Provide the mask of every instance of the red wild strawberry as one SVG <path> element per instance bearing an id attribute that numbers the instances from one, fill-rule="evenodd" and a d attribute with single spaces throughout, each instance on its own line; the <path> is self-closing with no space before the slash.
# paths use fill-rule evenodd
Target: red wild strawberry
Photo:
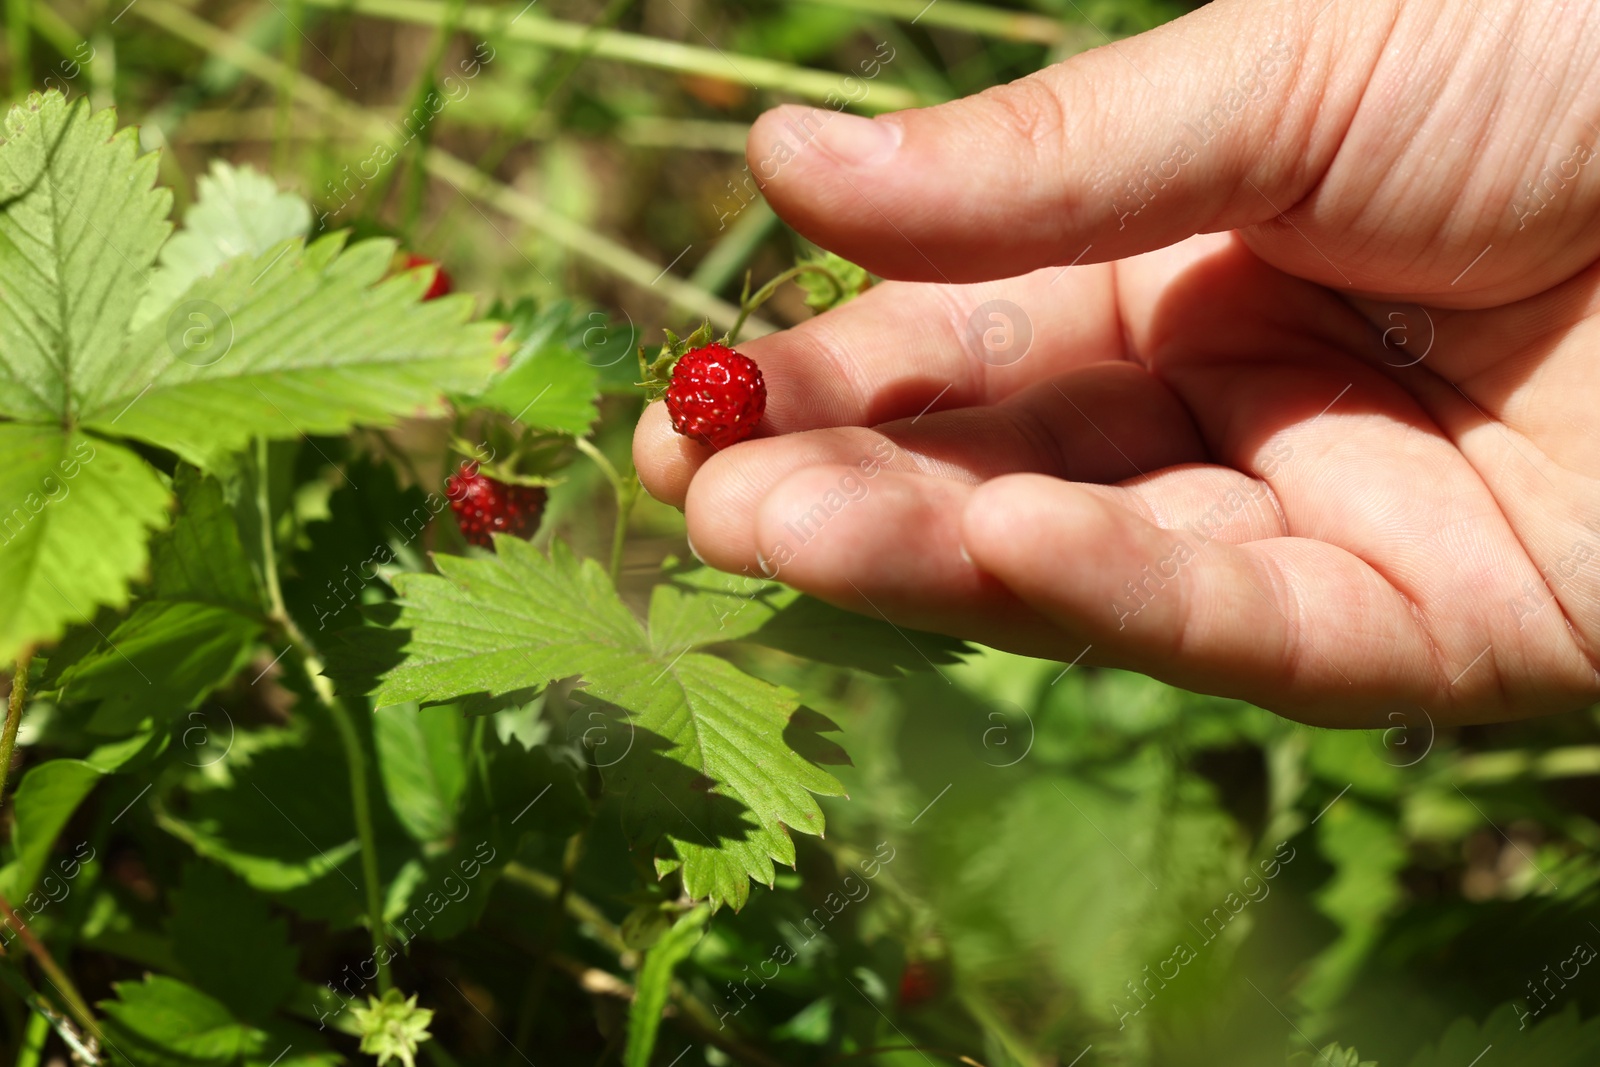
<path id="1" fill-rule="evenodd" d="M 492 546 L 491 533 L 505 533 L 521 537 L 529 537 L 536 533 L 548 495 L 546 488 L 503 483 L 480 473 L 477 462 L 463 461 L 457 473 L 446 480 L 447 499 L 462 532 L 470 543 L 484 547 Z"/>
<path id="2" fill-rule="evenodd" d="M 908 1010 L 917 1008 L 935 999 L 942 991 L 943 982 L 938 970 L 927 961 L 912 960 L 907 962 L 899 983 L 897 999 L 901 1008 Z"/>
<path id="3" fill-rule="evenodd" d="M 454 290 L 451 276 L 434 260 L 419 255 L 407 253 L 404 257 L 403 269 L 408 271 L 422 266 L 432 266 L 436 268 L 433 281 L 423 297 L 424 302 L 450 294 Z"/>
<path id="4" fill-rule="evenodd" d="M 672 425 L 678 433 L 720 450 L 750 437 L 763 416 L 766 404 L 766 387 L 759 367 L 747 357 L 724 345 L 714 343 L 687 352 L 675 364 L 665 398 Z"/>

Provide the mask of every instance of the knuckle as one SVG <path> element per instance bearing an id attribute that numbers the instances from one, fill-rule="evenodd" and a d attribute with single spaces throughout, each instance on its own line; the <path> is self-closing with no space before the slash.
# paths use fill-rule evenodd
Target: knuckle
<path id="1" fill-rule="evenodd" d="M 998 118 L 1007 135 L 1032 154 L 1032 162 L 1050 165 L 1059 164 L 1068 126 L 1068 114 L 1055 79 L 1045 77 L 1045 72 L 982 92 L 978 98 L 989 112 Z"/>

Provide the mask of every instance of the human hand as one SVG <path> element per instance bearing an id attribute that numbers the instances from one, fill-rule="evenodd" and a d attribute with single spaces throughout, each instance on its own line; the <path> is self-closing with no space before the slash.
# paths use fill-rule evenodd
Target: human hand
<path id="1" fill-rule="evenodd" d="M 684 508 L 696 553 L 717 568 L 766 574 L 856 611 L 1045 658 L 1133 668 L 1193 689 L 1237 696 L 1310 723 L 1372 727 L 1425 708 L 1440 721 L 1490 721 L 1568 710 L 1600 698 L 1600 272 L 1600 7 L 1514 0 L 1310 1 L 1220 0 L 1182 19 L 961 102 L 869 120 L 791 106 L 763 116 L 750 134 L 749 159 L 775 209 L 804 235 L 894 281 L 794 329 L 739 346 L 762 365 L 770 397 L 762 436 L 718 454 L 672 434 L 659 404 L 645 414 L 634 444 L 639 472 L 652 495 Z"/>

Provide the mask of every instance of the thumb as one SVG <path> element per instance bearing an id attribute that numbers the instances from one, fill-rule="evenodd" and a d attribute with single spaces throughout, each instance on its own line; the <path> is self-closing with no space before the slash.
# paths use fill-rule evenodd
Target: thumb
<path id="1" fill-rule="evenodd" d="M 804 236 L 884 276 L 911 280 L 961 282 L 1013 276 L 1047 265 L 1114 260 L 1169 245 L 1197 233 L 1239 228 L 1272 219 L 1311 191 L 1329 163 L 1382 46 L 1381 26 L 1366 34 L 1336 24 L 1340 6 L 1221 0 L 1150 32 L 1096 49 L 1017 81 L 953 103 L 868 119 L 828 109 L 786 106 L 764 114 L 752 128 L 747 149 L 749 169 L 776 211 Z M 1337 43 L 1339 69 L 1329 63 Z"/>

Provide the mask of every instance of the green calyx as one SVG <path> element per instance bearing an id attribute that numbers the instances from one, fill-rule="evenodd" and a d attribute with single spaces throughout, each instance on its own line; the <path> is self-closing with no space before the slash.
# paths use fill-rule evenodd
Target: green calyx
<path id="1" fill-rule="evenodd" d="M 636 384 L 647 390 L 648 397 L 651 401 L 661 398 L 671 381 L 673 370 L 680 359 L 690 351 L 715 343 L 731 346 L 731 340 L 728 333 L 714 339 L 710 322 L 705 322 L 687 336 L 681 338 L 668 329 L 662 329 L 666 340 L 653 360 L 647 357 L 644 346 L 640 346 L 638 353 L 642 379 Z"/>

